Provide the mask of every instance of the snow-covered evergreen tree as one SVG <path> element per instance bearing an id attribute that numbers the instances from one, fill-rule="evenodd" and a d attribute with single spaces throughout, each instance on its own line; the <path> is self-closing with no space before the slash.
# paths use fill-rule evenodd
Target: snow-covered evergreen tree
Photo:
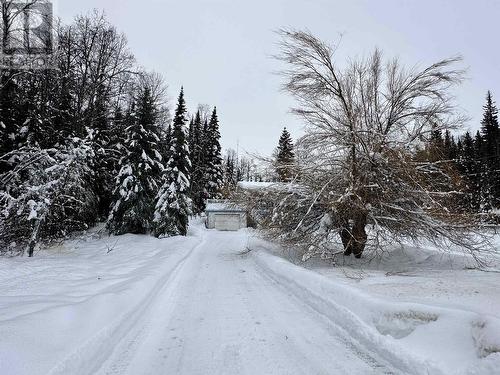
<path id="1" fill-rule="evenodd" d="M 500 133 L 498 119 L 498 110 L 494 102 L 490 91 L 488 91 L 484 108 L 484 112 L 483 119 L 481 123 L 482 147 L 482 187 L 481 208 L 484 213 L 498 207 L 500 200 L 500 174 L 498 171 L 500 168 Z"/>
<path id="2" fill-rule="evenodd" d="M 96 176 L 92 186 L 99 199 L 98 210 L 100 218 L 105 219 L 109 212 L 110 205 L 113 198 L 114 175 L 112 174 L 114 167 L 113 163 L 114 159 L 112 153 L 115 141 L 111 127 L 112 122 L 110 120 L 107 95 L 101 92 L 97 95 L 95 102 L 88 110 L 93 114 L 89 116 L 89 122 L 87 128 L 87 132 L 91 135 L 92 145 L 94 150 L 95 160 L 93 168 L 96 172 Z"/>
<path id="3" fill-rule="evenodd" d="M 446 129 L 445 133 L 444 142 L 444 148 L 443 155 L 444 153 L 445 160 L 451 161 L 455 161 L 455 160 L 457 156 L 457 144 L 456 144 L 454 136 L 452 135 L 451 134 L 450 130 Z"/>
<path id="4" fill-rule="evenodd" d="M 144 89 L 135 107 L 130 110 L 125 119 L 127 125 L 126 132 L 126 139 L 123 149 L 124 154 L 120 161 L 120 170 L 115 182 L 114 201 L 107 223 L 109 231 L 114 234 L 133 233 L 147 233 L 151 228 L 156 196 L 163 168 L 160 144 L 159 129 L 156 123 L 156 111 L 149 89 Z"/>
<path id="5" fill-rule="evenodd" d="M 224 170 L 223 181 L 222 193 L 224 197 L 229 197 L 235 189 L 237 184 L 236 175 L 236 170 L 238 166 L 237 163 L 238 163 L 237 156 L 235 151 L 229 148 L 226 153 L 223 166 Z"/>
<path id="6" fill-rule="evenodd" d="M 203 150 L 203 142 L 202 123 L 200 111 L 198 110 L 190 126 L 190 147 L 192 168 L 191 169 L 191 178 L 190 195 L 192 202 L 192 211 L 195 216 L 201 213 L 205 210 L 206 198 L 205 181 L 204 177 L 206 165 L 205 164 L 205 156 Z"/>
<path id="7" fill-rule="evenodd" d="M 279 177 L 280 181 L 285 182 L 292 180 L 295 160 L 294 148 L 292 139 L 290 134 L 285 127 L 280 138 L 277 150 L 276 165 L 276 171 Z"/>
<path id="8" fill-rule="evenodd" d="M 205 148 L 204 152 L 205 158 L 205 187 L 208 200 L 209 199 L 215 199 L 220 198 L 223 181 L 222 159 L 221 152 L 220 139 L 219 124 L 216 107 L 214 108 L 207 130 L 204 135 L 205 139 Z"/>
<path id="9" fill-rule="evenodd" d="M 464 203 L 466 209 L 476 212 L 479 210 L 480 204 L 480 196 L 481 188 L 480 184 L 481 170 L 480 162 L 477 158 L 474 140 L 469 132 L 466 132 L 464 136 L 462 137 L 458 160 L 457 167 L 463 178 L 466 184 L 467 190 L 467 196 Z"/>
<path id="10" fill-rule="evenodd" d="M 154 215 L 154 235 L 160 238 L 181 235 L 186 236 L 188 227 L 191 201 L 189 197 L 190 180 L 189 180 L 191 164 L 189 156 L 188 134 L 186 114 L 186 106 L 184 98 L 184 91 L 181 89 L 173 122 L 170 144 L 170 158 L 163 172 L 163 184 L 158 193 Z"/>

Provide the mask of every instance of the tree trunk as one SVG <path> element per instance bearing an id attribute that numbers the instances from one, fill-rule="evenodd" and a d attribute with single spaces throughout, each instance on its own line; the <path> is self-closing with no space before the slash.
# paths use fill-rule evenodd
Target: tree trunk
<path id="1" fill-rule="evenodd" d="M 352 245 L 353 241 L 352 232 L 349 222 L 350 221 L 345 221 L 342 226 L 342 228 L 339 233 L 345 251 L 344 254 L 346 256 L 350 256 L 352 253 Z"/>
<path id="2" fill-rule="evenodd" d="M 44 221 L 44 215 L 43 217 L 39 219 L 35 222 L 31 236 L 30 241 L 27 247 L 28 253 L 28 257 L 33 257 L 34 255 L 34 250 L 39 238 L 39 234 L 42 223 L 43 219 Z"/>
<path id="3" fill-rule="evenodd" d="M 28 257 L 33 257 L 34 255 L 34 250 L 36 243 L 37 242 L 31 241 L 30 242 L 28 246 Z"/>
<path id="4" fill-rule="evenodd" d="M 353 247 L 352 251 L 356 258 L 360 259 L 365 248 L 367 240 L 366 226 L 367 218 L 367 214 L 363 212 L 356 217 L 353 228 L 352 232 L 354 240 Z"/>
<path id="5" fill-rule="evenodd" d="M 367 214 L 363 212 L 355 216 L 352 227 L 348 221 L 345 222 L 341 229 L 339 234 L 341 238 L 344 249 L 344 255 L 347 256 L 354 254 L 356 258 L 360 259 L 365 248 L 367 240 L 366 226 L 367 220 Z"/>

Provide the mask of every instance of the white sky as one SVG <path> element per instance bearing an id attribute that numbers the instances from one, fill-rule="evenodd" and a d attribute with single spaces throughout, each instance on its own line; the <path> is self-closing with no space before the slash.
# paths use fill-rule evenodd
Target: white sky
<path id="1" fill-rule="evenodd" d="M 270 56 L 276 52 L 276 35 L 272 32 L 281 27 L 307 28 L 325 40 L 336 42 L 341 32 L 343 36 L 338 56 L 341 60 L 370 53 L 375 46 L 381 48 L 387 57 L 399 56 L 405 63 L 423 65 L 460 53 L 465 59 L 464 66 L 469 68 L 468 79 L 457 92 L 458 103 L 472 119 L 468 126 L 473 130 L 479 127 L 486 92 L 489 88 L 500 102 L 500 1 L 491 0 L 245 0 L 60 0 L 56 4 L 56 13 L 67 23 L 76 15 L 87 12 L 93 8 L 103 9 L 112 23 L 127 35 L 132 50 L 141 66 L 164 74 L 169 85 L 169 94 L 173 100 L 183 84 L 189 109 L 194 110 L 199 102 L 217 106 L 220 117 L 223 146 L 235 148 L 239 139 L 240 149 L 252 152 L 270 153 L 276 145 L 283 126 L 287 125 L 294 137 L 300 136 L 302 125 L 287 111 L 294 101 L 279 90 L 281 79 L 272 73 L 280 67 Z"/>

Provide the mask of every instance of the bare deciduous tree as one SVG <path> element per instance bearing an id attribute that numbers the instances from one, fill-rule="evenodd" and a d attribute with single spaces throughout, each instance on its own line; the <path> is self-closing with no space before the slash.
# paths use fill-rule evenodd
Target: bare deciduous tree
<path id="1" fill-rule="evenodd" d="M 168 94 L 168 86 L 165 81 L 165 79 L 159 72 L 148 72 L 142 71 L 137 76 L 136 84 L 137 86 L 133 92 L 140 93 L 144 92 L 145 88 L 149 90 L 151 94 L 153 102 L 158 109 L 157 120 L 158 123 L 165 127 L 170 123 L 171 119 L 170 109 L 168 103 L 169 99 Z"/>
<path id="2" fill-rule="evenodd" d="M 75 90 L 74 96 L 76 100 L 76 110 L 82 123 L 88 123 L 94 120 L 94 107 L 101 96 L 113 101 L 112 107 L 117 107 L 126 97 L 132 76 L 137 75 L 134 55 L 129 51 L 126 37 L 107 21 L 104 14 L 94 11 L 88 15 L 76 17 L 74 24 L 70 26 L 64 26 L 59 31 L 59 50 L 61 70 L 68 73 L 68 78 L 72 80 L 71 85 Z"/>
<path id="3" fill-rule="evenodd" d="M 25 30 L 24 20 L 20 20 L 23 14 L 33 8 L 35 4 L 42 4 L 46 2 L 42 0 L 30 0 L 23 3 L 23 2 L 11 0 L 1 0 L 0 4 L 1 8 L 1 15 L 2 21 L 1 25 L 2 43 L 2 50 L 6 51 L 11 49 L 12 42 L 24 44 L 24 36 L 23 34 Z M 19 37 L 16 33 L 21 34 Z M 17 29 L 15 25 L 19 25 Z"/>
<path id="4" fill-rule="evenodd" d="M 297 150 L 302 156 L 300 162 L 300 184 L 289 191 L 279 189 L 269 196 L 275 201 L 273 219 L 269 225 L 284 238 L 307 244 L 311 253 L 333 239 L 332 234 L 339 235 L 345 254 L 361 257 L 367 243 L 379 246 L 385 240 L 394 241 L 427 239 L 439 243 L 453 243 L 474 251 L 478 244 L 469 233 L 475 222 L 467 213 L 450 210 L 450 202 L 460 194 L 458 180 L 437 164 L 419 162 L 414 158 L 416 147 L 429 137 L 433 130 L 459 128 L 466 118 L 458 115 L 449 89 L 463 81 L 464 71 L 455 67 L 460 61 L 459 57 L 442 60 L 422 70 L 405 68 L 397 59 L 384 62 L 380 51 L 376 49 L 370 57 L 350 62 L 345 69 L 341 69 L 334 58 L 335 50 L 308 32 L 289 30 L 281 30 L 281 53 L 276 57 L 288 67 L 281 72 L 285 80 L 284 89 L 296 99 L 298 104 L 292 111 L 306 123 L 306 134 L 298 141 Z"/>

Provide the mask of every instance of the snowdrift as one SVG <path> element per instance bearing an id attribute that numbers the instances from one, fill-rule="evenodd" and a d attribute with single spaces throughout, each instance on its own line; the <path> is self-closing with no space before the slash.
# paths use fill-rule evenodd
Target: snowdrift
<path id="1" fill-rule="evenodd" d="M 254 258 L 263 271 L 283 287 L 316 310 L 318 314 L 323 315 L 344 328 L 353 339 L 399 368 L 405 374 L 496 374 L 500 365 L 500 319 L 495 316 L 457 309 L 414 303 L 395 303 L 373 297 L 355 288 L 334 281 L 318 273 L 293 264 L 282 258 L 268 253 L 265 245 L 261 243 L 254 248 L 261 251 L 254 252 Z"/>

